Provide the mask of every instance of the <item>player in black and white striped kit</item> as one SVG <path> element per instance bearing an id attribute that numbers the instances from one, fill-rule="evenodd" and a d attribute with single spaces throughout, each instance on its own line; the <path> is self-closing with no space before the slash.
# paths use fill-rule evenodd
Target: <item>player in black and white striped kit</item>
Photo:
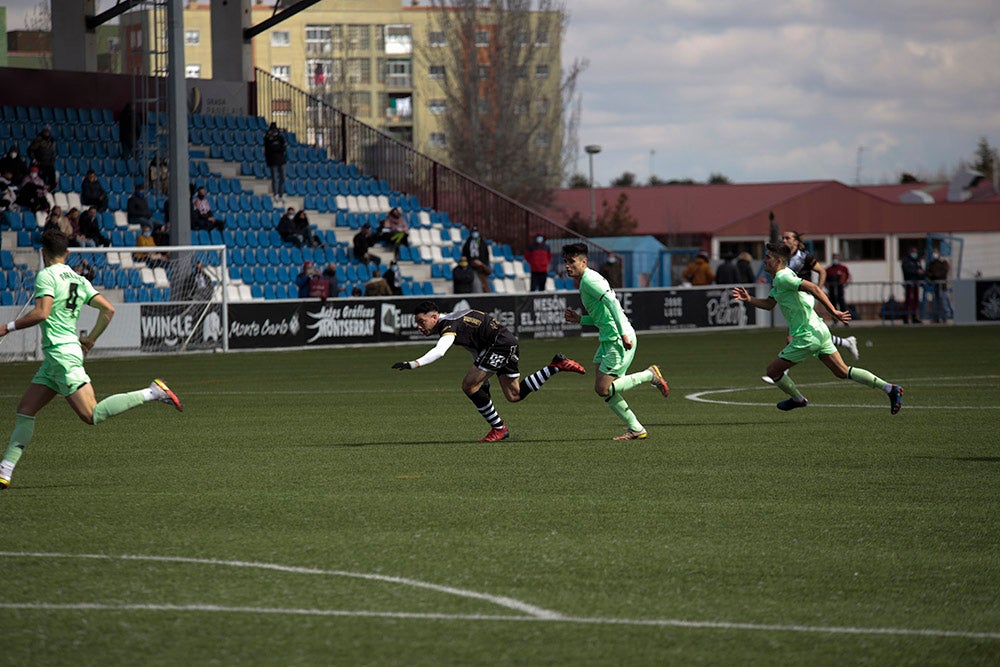
<path id="1" fill-rule="evenodd" d="M 441 315 L 435 302 L 425 301 L 417 306 L 414 312 L 418 330 L 425 336 L 440 335 L 436 346 L 416 360 L 395 363 L 391 368 L 399 370 L 415 369 L 438 360 L 454 345 L 468 349 L 473 357 L 473 363 L 462 381 L 462 389 L 492 428 L 480 442 L 500 441 L 509 437 L 509 429 L 497 412 L 489 394 L 489 377 L 498 375 L 505 398 L 510 402 L 519 402 L 538 389 L 553 375 L 561 371 L 585 374 L 584 366 L 558 353 L 549 364 L 521 380 L 518 366 L 519 346 L 515 335 L 493 317 L 480 310 L 467 310 Z"/>

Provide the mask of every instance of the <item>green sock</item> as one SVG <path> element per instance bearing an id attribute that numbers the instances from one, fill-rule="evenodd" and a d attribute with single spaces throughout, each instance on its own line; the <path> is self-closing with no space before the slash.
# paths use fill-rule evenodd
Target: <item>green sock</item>
<path id="1" fill-rule="evenodd" d="M 639 372 L 624 376 L 619 378 L 612 383 L 613 390 L 615 394 L 627 391 L 643 383 L 650 382 L 653 378 L 652 372 L 648 370 Z"/>
<path id="2" fill-rule="evenodd" d="M 789 375 L 783 373 L 778 380 L 774 382 L 775 386 L 779 387 L 781 390 L 794 399 L 799 400 L 803 399 L 803 396 Z"/>
<path id="3" fill-rule="evenodd" d="M 871 388 L 881 389 L 888 394 L 893 386 L 867 370 L 861 368 L 851 367 L 848 370 L 848 378 L 858 383 Z"/>
<path id="4" fill-rule="evenodd" d="M 11 464 L 16 464 L 33 435 L 35 421 L 35 417 L 21 414 L 17 414 L 14 428 L 11 435 L 8 446 L 3 459 Z"/>
<path id="5" fill-rule="evenodd" d="M 622 420 L 626 422 L 629 428 L 634 431 L 644 431 L 643 427 L 629 407 L 623 396 L 618 393 L 613 393 L 606 401 L 609 406 Z"/>
<path id="6" fill-rule="evenodd" d="M 108 397 L 98 403 L 95 407 L 93 415 L 93 424 L 98 424 L 109 418 L 145 403 L 144 389 L 131 392 L 116 394 Z"/>

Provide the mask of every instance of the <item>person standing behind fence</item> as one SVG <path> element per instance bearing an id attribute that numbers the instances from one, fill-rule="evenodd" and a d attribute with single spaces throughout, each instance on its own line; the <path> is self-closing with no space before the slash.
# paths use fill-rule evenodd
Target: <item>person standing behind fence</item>
<path id="1" fill-rule="evenodd" d="M 530 291 L 545 291 L 552 254 L 551 250 L 546 243 L 543 235 L 540 233 L 535 236 L 533 241 L 528 247 L 523 256 L 530 266 Z"/>
<path id="2" fill-rule="evenodd" d="M 931 260 L 926 269 L 927 278 L 933 283 L 934 299 L 933 322 L 938 323 L 945 322 L 948 318 L 948 309 L 945 305 L 947 286 L 946 280 L 950 271 L 950 265 L 941 255 L 939 251 L 933 250 L 931 256 Z"/>
<path id="3" fill-rule="evenodd" d="M 743 284 L 752 284 L 756 281 L 752 263 L 753 259 L 749 252 L 744 251 L 737 255 L 737 261 L 738 283 Z"/>
<path id="4" fill-rule="evenodd" d="M 904 283 L 905 295 L 903 318 L 904 323 L 922 324 L 919 318 L 919 298 L 920 286 L 925 278 L 925 273 L 917 247 L 911 247 L 901 263 Z"/>
<path id="5" fill-rule="evenodd" d="M 844 311 L 848 310 L 846 302 L 845 292 L 845 288 L 851 279 L 850 272 L 846 266 L 840 262 L 838 253 L 832 255 L 831 265 L 826 271 L 826 289 L 830 299 L 837 310 Z"/>
<path id="6" fill-rule="evenodd" d="M 715 279 L 715 275 L 708 258 L 704 253 L 699 253 L 694 260 L 685 269 L 682 277 L 692 285 L 711 285 Z"/>
<path id="7" fill-rule="evenodd" d="M 270 170 L 272 185 L 272 193 L 279 202 L 284 203 L 285 187 L 285 165 L 287 161 L 287 142 L 284 135 L 273 121 L 264 136 L 263 143 L 266 163 Z"/>

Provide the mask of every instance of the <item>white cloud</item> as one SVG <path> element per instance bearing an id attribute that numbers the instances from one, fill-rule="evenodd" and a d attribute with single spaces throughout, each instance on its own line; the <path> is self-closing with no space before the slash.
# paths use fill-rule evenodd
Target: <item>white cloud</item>
<path id="1" fill-rule="evenodd" d="M 595 161 L 596 180 L 606 183 L 626 169 L 648 178 L 650 150 L 655 150 L 654 168 L 658 176 L 703 178 L 718 171 L 737 181 L 831 178 L 853 183 L 859 146 L 863 146 L 863 176 L 894 179 L 900 171 L 936 171 L 971 154 L 980 135 L 1000 144 L 1000 74 L 992 64 L 1000 60 L 1000 3 L 963 0 L 942 5 L 937 2 L 801 0 L 794 2 L 672 0 L 667 2 L 623 0 L 610 13 L 605 2 L 581 0 L 570 3 L 571 19 L 564 46 L 564 58 L 587 57 L 591 64 L 578 85 L 583 98 L 581 143 L 601 143 L 606 149 Z"/>

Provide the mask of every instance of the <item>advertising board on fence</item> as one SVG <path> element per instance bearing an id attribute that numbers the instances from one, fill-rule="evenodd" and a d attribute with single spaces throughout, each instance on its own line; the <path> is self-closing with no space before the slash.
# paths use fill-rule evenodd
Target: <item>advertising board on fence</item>
<path id="1" fill-rule="evenodd" d="M 229 305 L 229 346 L 234 349 L 279 348 L 325 345 L 419 341 L 425 338 L 417 329 L 412 309 L 428 297 L 388 297 L 376 298 L 238 303 Z M 704 327 L 732 327 L 755 324 L 754 310 L 730 301 L 728 290 L 643 290 L 621 290 L 618 295 L 626 314 L 638 331 Z M 565 322 L 565 308 L 581 311 L 580 297 L 576 292 L 504 295 L 451 295 L 432 298 L 442 312 L 472 309 L 485 311 L 513 331 L 521 339 L 578 336 L 588 328 Z"/>
<path id="2" fill-rule="evenodd" d="M 148 351 L 211 350 L 222 345 L 222 313 L 220 304 L 199 304 L 186 304 L 144 305 L 140 306 L 139 325 L 141 349 Z"/>

